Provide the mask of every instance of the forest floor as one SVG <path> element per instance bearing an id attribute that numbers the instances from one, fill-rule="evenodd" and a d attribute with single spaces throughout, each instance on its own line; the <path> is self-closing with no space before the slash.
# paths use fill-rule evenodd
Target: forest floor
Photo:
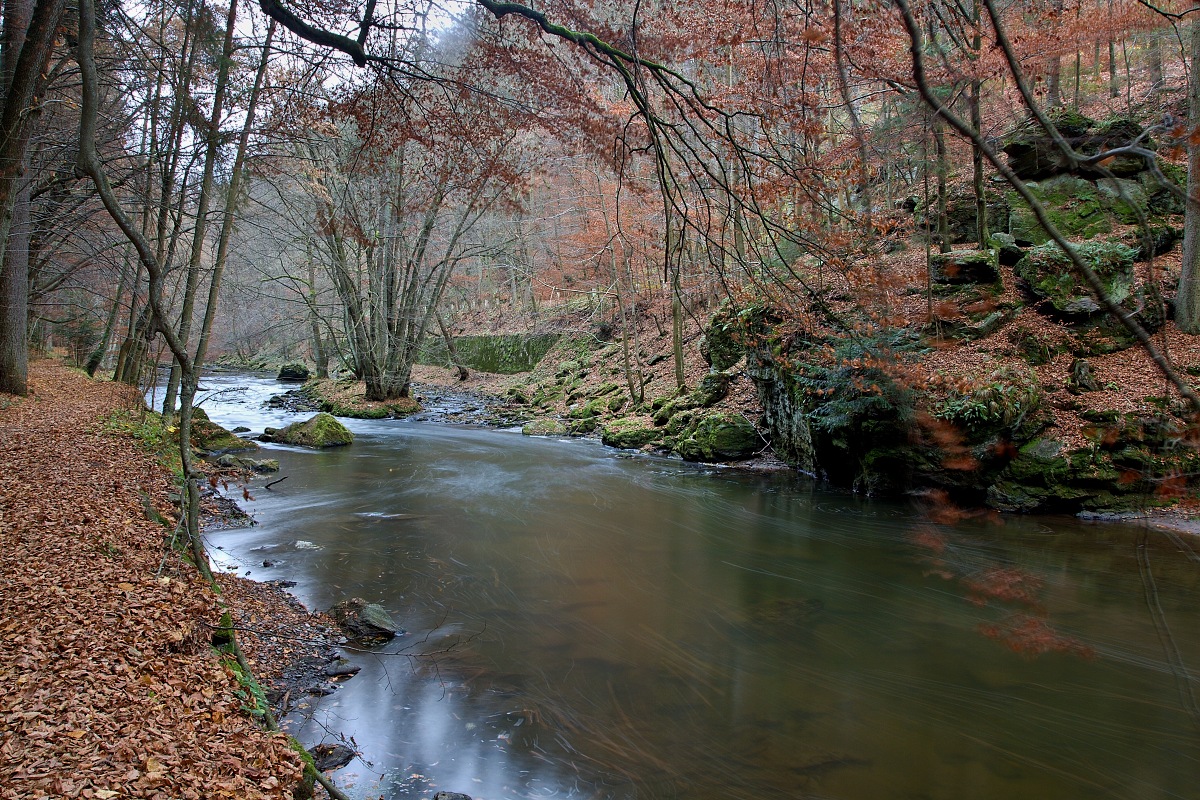
<path id="1" fill-rule="evenodd" d="M 303 766 L 285 735 L 265 732 L 243 708 L 246 695 L 226 657 L 211 646 L 212 629 L 228 606 L 237 625 L 286 632 L 297 638 L 239 636 L 256 675 L 268 686 L 280 680 L 287 665 L 321 651 L 323 623 L 296 606 L 282 591 L 231 576 L 221 576 L 219 597 L 169 545 L 174 528 L 173 477 L 153 447 L 134 435 L 143 409 L 140 395 L 129 387 L 98 381 L 50 360 L 32 364 L 27 398 L 0 394 L 0 681 L 0 798 L 262 798 L 291 798 Z"/>

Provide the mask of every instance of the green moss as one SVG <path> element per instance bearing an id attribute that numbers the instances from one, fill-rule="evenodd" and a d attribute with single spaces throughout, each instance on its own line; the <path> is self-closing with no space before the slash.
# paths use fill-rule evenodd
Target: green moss
<path id="1" fill-rule="evenodd" d="M 604 444 L 613 447 L 623 449 L 637 449 L 662 439 L 662 431 L 642 420 L 634 418 L 624 418 L 611 421 L 603 426 L 601 434 L 601 439 Z"/>
<path id="2" fill-rule="evenodd" d="M 522 428 L 522 434 L 529 436 L 559 436 L 567 433 L 567 427 L 562 423 L 556 420 L 546 419 L 541 419 L 529 423 Z"/>
<path id="3" fill-rule="evenodd" d="M 322 412 L 306 421 L 294 423 L 282 429 L 272 431 L 268 434 L 271 441 L 314 448 L 324 448 L 348 445 L 353 442 L 353 434 L 332 415 Z"/>
<path id="4" fill-rule="evenodd" d="M 1054 242 L 1029 249 L 1025 257 L 1013 268 L 1016 274 L 1028 282 L 1036 294 L 1050 302 L 1056 310 L 1068 314 L 1092 314 L 1099 310 L 1100 306 L 1082 277 L 1078 275 L 1069 256 Z M 1074 253 L 1094 271 L 1099 278 L 1107 294 L 1114 302 L 1121 303 L 1129 299 L 1133 291 L 1135 250 L 1120 243 L 1093 241 L 1073 245 Z"/>
<path id="5" fill-rule="evenodd" d="M 289 747 L 298 754 L 304 764 L 301 782 L 293 791 L 293 800 L 308 800 L 314 796 L 314 788 L 317 778 L 317 772 L 314 758 L 302 744 L 289 734 L 288 739 Z"/>
<path id="6" fill-rule="evenodd" d="M 675 445 L 675 451 L 686 460 L 697 461 L 713 461 L 734 460 L 748 457 L 763 449 L 764 443 L 754 426 L 741 415 L 718 412 L 701 416 Z"/>

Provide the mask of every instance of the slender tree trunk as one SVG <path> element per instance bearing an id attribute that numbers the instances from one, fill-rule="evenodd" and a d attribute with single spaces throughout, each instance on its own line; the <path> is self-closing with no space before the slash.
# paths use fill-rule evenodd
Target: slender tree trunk
<path id="1" fill-rule="evenodd" d="M 932 131 L 935 144 L 937 185 L 938 195 L 937 224 L 939 243 L 939 252 L 945 253 L 951 251 L 950 237 L 948 227 L 947 198 L 948 164 L 944 133 L 944 125 L 940 118 L 934 116 L 932 126 Z"/>
<path id="2" fill-rule="evenodd" d="M 447 348 L 447 353 L 450 366 L 456 370 L 459 381 L 466 381 L 471 375 L 460 359 L 454 340 L 450 333 L 441 313 L 437 313 L 436 319 L 440 332 Z"/>
<path id="3" fill-rule="evenodd" d="M 1147 60 L 1151 85 L 1151 94 L 1155 93 L 1162 87 L 1164 79 L 1161 40 L 1158 31 L 1149 31 L 1146 36 Z"/>
<path id="4" fill-rule="evenodd" d="M 1061 107 L 1063 103 L 1061 88 L 1061 57 L 1055 56 L 1049 60 L 1047 72 L 1047 93 L 1046 104 L 1048 108 L 1054 108 Z"/>
<path id="5" fill-rule="evenodd" d="M 1186 188 L 1188 199 L 1185 212 L 1181 270 L 1175 307 L 1175 320 L 1182 331 L 1193 334 L 1200 333 L 1200 144 L 1188 141 L 1188 167 Z M 1190 29 L 1190 65 L 1188 95 L 1189 106 L 1188 117 L 1188 128 L 1193 131 L 1200 123 L 1200 22 L 1193 22 Z"/>
<path id="6" fill-rule="evenodd" d="M 41 90 L 66 0 L 10 0 L 4 4 L 3 34 L 0 40 L 0 76 L 3 106 L 0 110 L 0 264 L 0 391 L 23 395 L 27 392 L 28 279 L 26 259 L 18 264 L 7 258 L 9 235 L 12 230 L 15 205 L 20 201 L 28 147 L 36 114 L 36 96 Z"/>
<path id="7" fill-rule="evenodd" d="M 94 377 L 105 357 L 114 332 L 121 307 L 121 300 L 124 294 L 131 266 L 131 259 L 128 249 L 126 249 L 122 269 L 114 298 L 107 317 L 105 327 L 100 340 L 89 356 L 86 367 L 87 372 L 90 377 Z"/>
<path id="8" fill-rule="evenodd" d="M 185 347 L 189 345 L 195 302 L 199 289 L 201 266 L 205 245 L 215 168 L 220 142 L 220 128 L 227 90 L 237 12 L 237 0 L 233 0 L 229 5 L 223 50 L 214 90 L 213 106 L 206 133 L 205 154 L 190 255 L 187 268 L 184 296 L 180 311 L 179 336 Z M 174 412 L 175 394 L 182 373 L 177 363 L 172 368 L 164 398 L 163 413 L 169 415 Z"/>

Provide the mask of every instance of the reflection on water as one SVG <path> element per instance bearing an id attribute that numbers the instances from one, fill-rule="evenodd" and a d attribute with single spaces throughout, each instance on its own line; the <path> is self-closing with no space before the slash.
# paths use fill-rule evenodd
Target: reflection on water
<path id="1" fill-rule="evenodd" d="M 424 798 L 443 788 L 482 798 L 1015 798 L 1200 798 L 1199 616 L 1200 544 L 1128 527 L 1086 525 L 1070 519 L 979 519 L 952 526 L 930 524 L 906 507 L 822 492 L 798 478 L 743 476 L 657 458 L 625 457 L 594 443 L 528 439 L 516 434 L 393 421 L 352 421 L 353 447 L 320 453 L 272 446 L 288 479 L 271 490 L 253 489 L 257 528 L 215 534 L 212 541 L 259 579 L 294 579 L 300 599 L 318 609 L 355 594 L 388 607 L 410 633 L 378 651 L 353 655 L 363 672 L 312 710 L 301 738 L 352 737 L 364 756 L 338 775 L 357 797 Z M 279 426 L 288 415 L 259 407 L 275 382 L 218 376 L 209 388 L 250 387 L 205 402 L 211 417 L 226 425 Z"/>

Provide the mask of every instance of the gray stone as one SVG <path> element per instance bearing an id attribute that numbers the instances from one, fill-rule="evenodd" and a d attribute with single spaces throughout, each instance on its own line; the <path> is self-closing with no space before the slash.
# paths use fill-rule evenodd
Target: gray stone
<path id="1" fill-rule="evenodd" d="M 337 769 L 343 767 L 355 758 L 357 753 L 347 745 L 340 744 L 320 744 L 313 747 L 310 752 L 313 757 L 315 768 L 320 772 Z"/>
<path id="2" fill-rule="evenodd" d="M 336 603 L 328 612 L 330 617 L 352 638 L 371 641 L 385 641 L 395 637 L 401 631 L 387 612 L 379 605 L 369 603 L 361 598 L 356 597 Z"/>

